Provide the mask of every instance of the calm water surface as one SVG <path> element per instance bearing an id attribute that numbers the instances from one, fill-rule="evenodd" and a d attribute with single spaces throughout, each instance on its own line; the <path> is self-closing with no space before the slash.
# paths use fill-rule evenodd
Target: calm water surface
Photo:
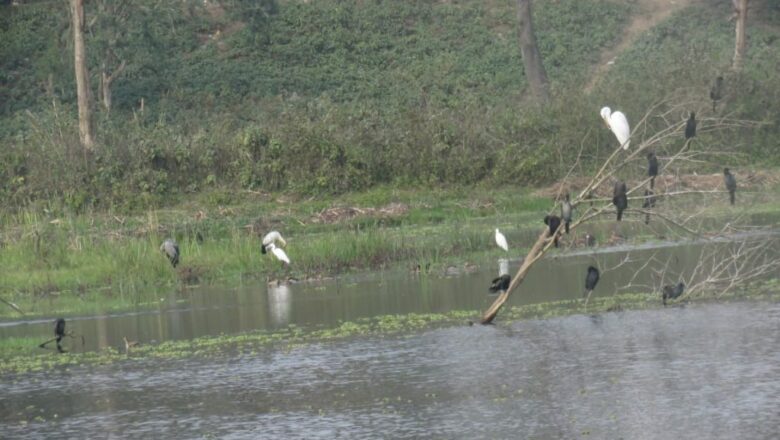
<path id="1" fill-rule="evenodd" d="M 668 439 L 672 438 L 775 439 L 780 429 L 780 304 L 751 302 L 714 304 L 517 322 L 509 325 L 446 328 L 393 338 L 366 338 L 306 346 L 286 352 L 272 351 L 250 356 L 156 362 L 133 360 L 106 367 L 81 368 L 22 376 L 4 382 L 0 403 L 0 438 L 307 438 L 593 438 Z"/>

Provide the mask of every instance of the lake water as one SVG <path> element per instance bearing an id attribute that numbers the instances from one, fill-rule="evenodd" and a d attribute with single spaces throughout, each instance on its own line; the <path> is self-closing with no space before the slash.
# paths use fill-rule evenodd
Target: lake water
<path id="1" fill-rule="evenodd" d="M 660 304 L 658 309 L 521 321 L 490 326 L 455 326 L 387 337 L 358 337 L 334 342 L 310 344 L 290 350 L 264 350 L 258 354 L 172 360 L 134 358 L 106 366 L 83 366 L 2 378 L 0 398 L 0 438 L 614 438 L 647 439 L 690 438 L 776 438 L 780 428 L 780 303 L 758 301 L 686 304 L 662 309 L 656 287 L 688 276 L 706 249 L 730 250 L 739 243 L 696 244 L 682 246 L 665 243 L 648 244 L 627 254 L 623 248 L 588 250 L 541 261 L 509 303 L 524 304 L 580 297 L 587 265 L 602 267 L 602 279 L 593 295 L 610 296 L 630 282 L 647 288 L 647 296 Z M 68 317 L 68 326 L 87 338 L 86 347 L 69 347 L 75 351 L 122 346 L 122 337 L 149 342 L 295 326 L 306 328 L 333 327 L 340 322 L 379 315 L 485 309 L 493 299 L 486 288 L 498 271 L 498 263 L 485 263 L 479 268 L 461 267 L 429 274 L 380 273 L 323 282 L 274 287 L 262 285 L 226 290 L 212 287 L 167 293 L 161 307 L 111 315 Z M 2 322 L 0 337 L 33 335 L 48 338 L 52 330 L 51 319 Z M 672 267 L 663 280 L 644 264 L 652 257 Z"/>

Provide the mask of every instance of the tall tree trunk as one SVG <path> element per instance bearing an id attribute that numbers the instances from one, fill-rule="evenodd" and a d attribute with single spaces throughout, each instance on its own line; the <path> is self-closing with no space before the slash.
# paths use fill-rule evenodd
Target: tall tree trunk
<path id="1" fill-rule="evenodd" d="M 745 55 L 747 50 L 746 31 L 746 21 L 748 10 L 748 0 L 732 0 L 735 9 L 736 21 L 736 36 L 735 51 L 733 61 L 732 69 L 738 71 L 743 67 Z"/>
<path id="2" fill-rule="evenodd" d="M 83 0 L 71 0 L 72 25 L 74 30 L 74 42 L 75 72 L 77 87 L 80 141 L 83 147 L 88 150 L 92 149 L 94 145 L 94 135 L 91 115 L 90 100 L 89 78 L 86 63 L 86 59 L 84 39 L 84 21 Z"/>
<path id="3" fill-rule="evenodd" d="M 544 102 L 549 101 L 549 89 L 547 77 L 538 48 L 533 28 L 532 19 L 531 0 L 517 0 L 518 12 L 518 24 L 519 26 L 518 35 L 524 66 L 526 78 L 533 93 L 539 101 Z"/>

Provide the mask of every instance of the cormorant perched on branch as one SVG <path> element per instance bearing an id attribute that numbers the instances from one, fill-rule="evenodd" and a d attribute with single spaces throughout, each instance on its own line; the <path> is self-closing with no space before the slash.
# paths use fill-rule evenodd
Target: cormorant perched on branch
<path id="1" fill-rule="evenodd" d="M 685 139 L 687 140 L 696 136 L 696 129 L 697 123 L 695 117 L 695 113 L 691 112 L 686 124 L 685 131 Z"/>
<path id="2" fill-rule="evenodd" d="M 714 113 L 716 110 L 716 106 L 718 101 L 722 99 L 722 95 L 723 77 L 719 75 L 715 80 L 712 87 L 710 91 L 710 97 L 713 102 L 713 106 L 712 108 Z"/>
<path id="3" fill-rule="evenodd" d="M 628 207 L 627 190 L 626 184 L 622 180 L 615 183 L 613 194 L 613 203 L 617 209 L 617 221 L 621 221 L 623 212 Z"/>
<path id="4" fill-rule="evenodd" d="M 651 190 L 654 186 L 654 182 L 655 178 L 658 174 L 658 170 L 659 166 L 658 160 L 654 152 L 648 152 L 646 157 L 648 161 L 648 176 L 651 178 L 650 183 Z"/>
<path id="5" fill-rule="evenodd" d="M 729 192 L 730 198 L 730 204 L 733 205 L 735 204 L 735 193 L 737 186 L 736 180 L 734 175 L 730 173 L 729 168 L 724 168 L 724 182 L 726 187 Z"/>
<path id="6" fill-rule="evenodd" d="M 668 305 L 667 304 L 667 299 L 672 300 L 670 299 L 675 299 L 682 295 L 685 287 L 684 283 L 680 282 L 675 286 L 671 285 L 667 285 L 663 287 L 662 301 L 664 306 Z"/>
<path id="7" fill-rule="evenodd" d="M 573 208 L 570 201 L 570 194 L 567 192 L 565 195 L 565 199 L 561 206 L 561 218 L 563 219 L 565 227 L 565 231 L 568 235 L 569 232 L 570 224 L 572 220 Z"/>
<path id="8" fill-rule="evenodd" d="M 652 190 L 646 189 L 644 193 L 645 198 L 643 204 L 643 209 L 650 209 L 655 208 L 656 198 Z M 646 212 L 645 223 L 649 225 L 650 218 L 650 214 Z"/>
<path id="9" fill-rule="evenodd" d="M 492 280 L 491 286 L 489 288 L 489 292 L 495 293 L 500 291 L 502 292 L 508 290 L 511 280 L 511 276 L 508 274 L 504 274 Z"/>
<path id="10" fill-rule="evenodd" d="M 558 237 L 556 232 L 560 226 L 561 222 L 561 218 L 557 216 L 552 215 L 548 215 L 544 217 L 544 224 L 548 225 L 549 231 L 549 236 L 554 236 L 554 244 L 557 249 L 558 245 Z"/>
<path id="11" fill-rule="evenodd" d="M 599 280 L 600 276 L 599 270 L 592 266 L 588 266 L 587 273 L 585 283 L 585 291 L 582 296 L 586 297 L 585 305 L 587 305 L 590 296 L 592 292 L 596 286 Z"/>
<path id="12" fill-rule="evenodd" d="M 160 247 L 160 251 L 165 254 L 171 263 L 174 268 L 176 267 L 179 262 L 179 248 L 177 244 L 174 240 L 169 238 L 162 243 Z"/>

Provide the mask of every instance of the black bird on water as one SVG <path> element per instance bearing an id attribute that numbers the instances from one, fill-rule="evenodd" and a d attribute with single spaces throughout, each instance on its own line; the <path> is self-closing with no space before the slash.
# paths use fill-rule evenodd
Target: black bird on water
<path id="1" fill-rule="evenodd" d="M 490 292 L 495 293 L 500 291 L 502 292 L 507 291 L 511 281 L 511 276 L 508 274 L 504 274 L 492 280 L 492 283 L 489 289 Z"/>
<path id="2" fill-rule="evenodd" d="M 627 190 L 626 184 L 622 180 L 615 183 L 613 194 L 613 203 L 617 209 L 617 221 L 621 221 L 623 212 L 628 207 Z"/>
<path id="3" fill-rule="evenodd" d="M 600 275 L 599 271 L 596 267 L 588 266 L 587 273 L 585 283 L 585 291 L 582 296 L 586 297 L 585 305 L 587 305 L 590 296 L 592 292 L 596 286 L 599 280 Z"/>
<path id="4" fill-rule="evenodd" d="M 687 140 L 696 136 L 696 129 L 697 123 L 695 117 L 695 113 L 691 111 L 689 118 L 686 123 L 685 132 L 685 139 Z"/>
<path id="5" fill-rule="evenodd" d="M 667 299 L 671 300 L 677 298 L 681 296 L 685 288 L 684 283 L 680 282 L 675 286 L 671 285 L 667 285 L 663 287 L 662 301 L 664 306 L 668 305 L 667 304 Z"/>
<path id="6" fill-rule="evenodd" d="M 648 161 L 648 176 L 651 178 L 650 183 L 651 190 L 654 186 L 654 182 L 655 178 L 658 174 L 659 165 L 658 160 L 654 152 L 648 152 L 646 157 Z"/>
<path id="7" fill-rule="evenodd" d="M 723 77 L 719 75 L 715 80 L 712 87 L 710 91 L 710 97 L 713 102 L 713 112 L 717 111 L 716 110 L 716 106 L 718 101 L 722 99 L 722 95 Z"/>
<path id="8" fill-rule="evenodd" d="M 54 331 L 56 342 L 58 352 L 63 353 L 64 351 L 61 346 L 61 341 L 65 335 L 65 322 L 64 318 L 58 318 L 55 322 L 55 327 Z"/>
<path id="9" fill-rule="evenodd" d="M 724 182 L 730 196 L 730 204 L 733 205 L 735 204 L 735 193 L 737 186 L 736 180 L 734 175 L 730 172 L 729 168 L 724 168 Z"/>
<path id="10" fill-rule="evenodd" d="M 644 197 L 643 208 L 647 210 L 654 208 L 656 203 L 656 198 L 652 190 L 646 189 L 644 193 Z M 648 212 L 646 213 L 645 222 L 647 224 L 649 224 L 650 218 L 650 213 Z"/>
<path id="11" fill-rule="evenodd" d="M 558 237 L 556 232 L 560 226 L 561 222 L 561 218 L 557 216 L 553 215 L 548 215 L 544 217 L 544 224 L 548 225 L 549 231 L 549 236 L 554 236 L 554 244 L 556 248 L 559 247 L 558 241 Z"/>
<path id="12" fill-rule="evenodd" d="M 568 235 L 569 232 L 570 224 L 572 220 L 573 208 L 570 202 L 570 194 L 567 192 L 565 195 L 565 199 L 561 206 L 561 217 L 564 222 L 565 227 L 565 231 Z"/>

